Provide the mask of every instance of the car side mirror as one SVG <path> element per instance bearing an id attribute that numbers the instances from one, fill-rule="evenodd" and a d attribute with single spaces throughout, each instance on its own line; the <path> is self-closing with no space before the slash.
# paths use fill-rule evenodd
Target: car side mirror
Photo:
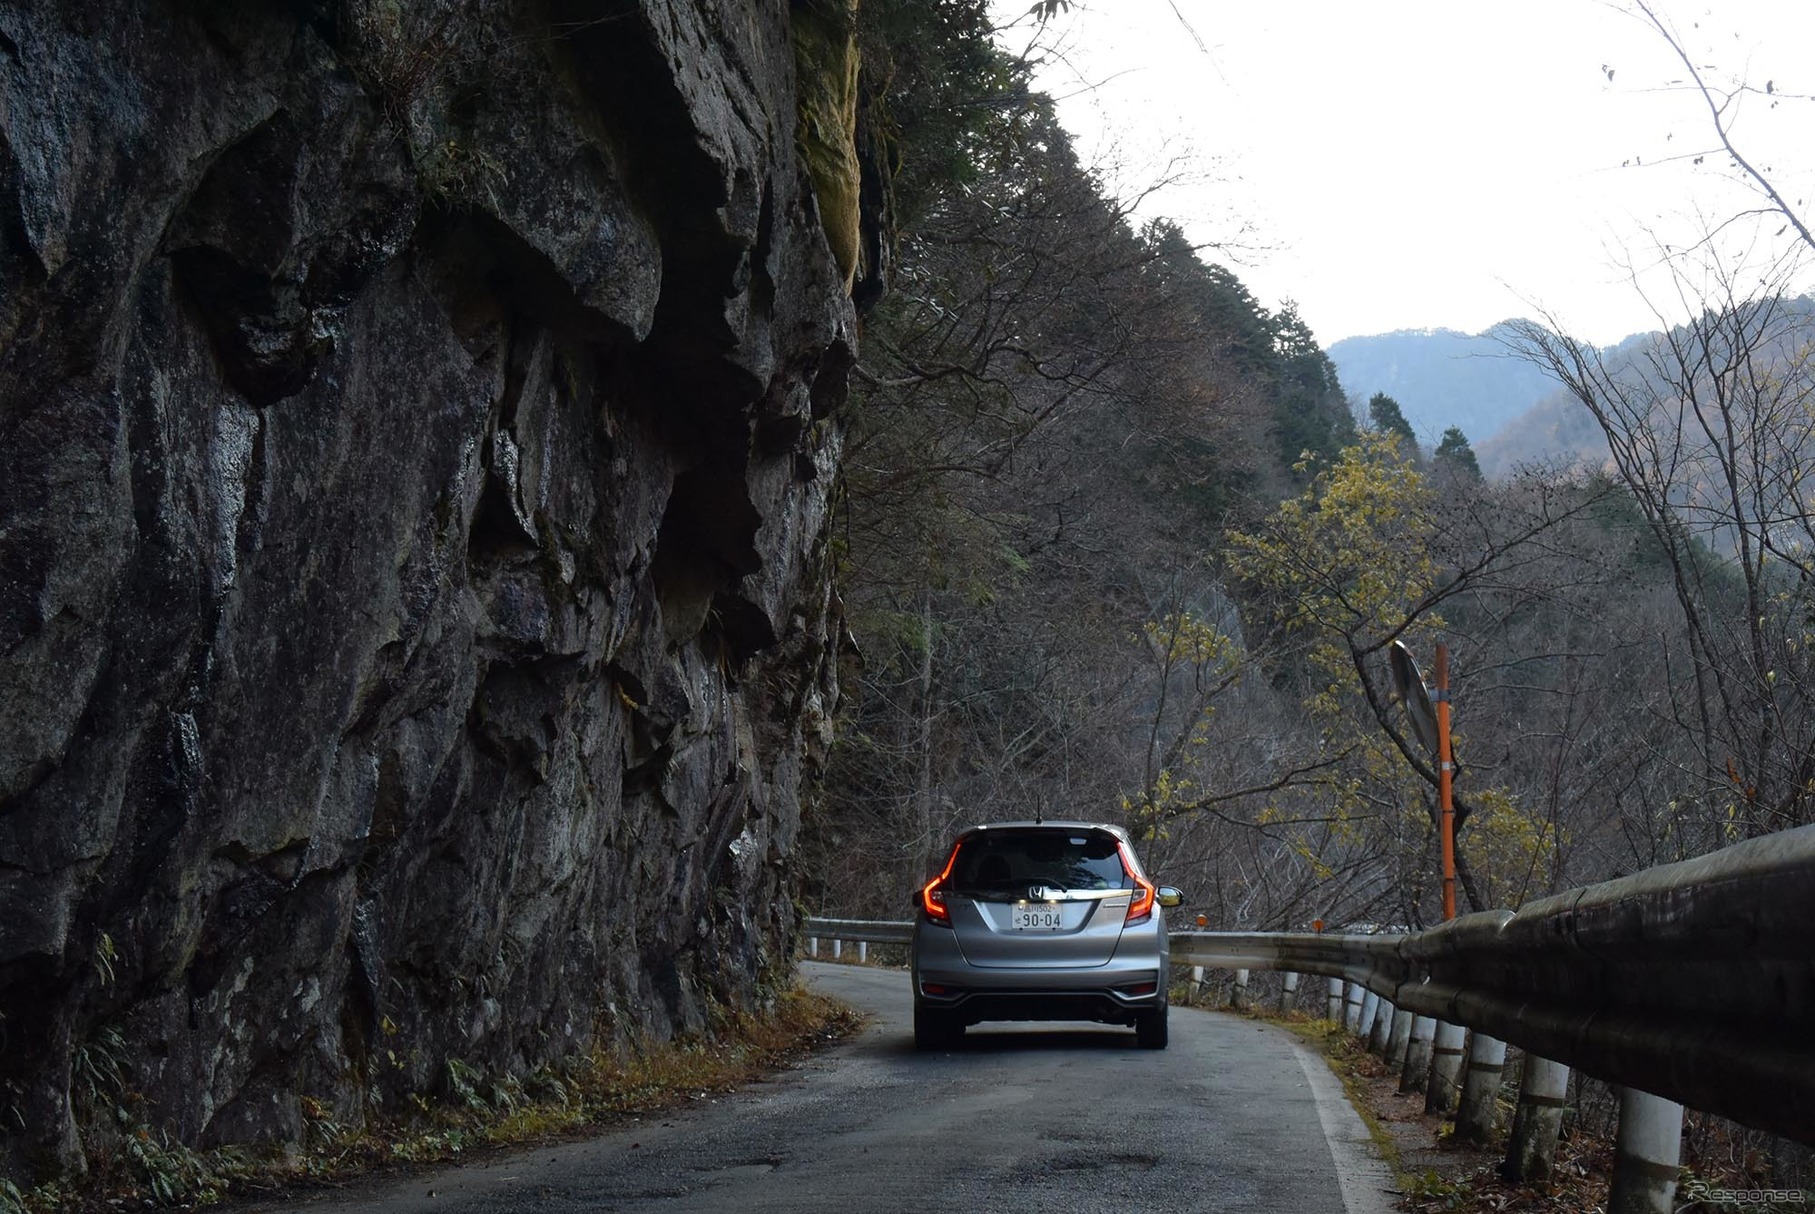
<path id="1" fill-rule="evenodd" d="M 1182 903 L 1184 895 L 1178 888 L 1167 886 L 1161 886 L 1156 892 L 1156 899 L 1160 906 L 1166 908 L 1176 907 Z"/>

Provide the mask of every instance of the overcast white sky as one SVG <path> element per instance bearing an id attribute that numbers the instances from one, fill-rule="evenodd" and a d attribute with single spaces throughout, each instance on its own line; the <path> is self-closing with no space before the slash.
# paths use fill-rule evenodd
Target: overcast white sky
<path id="1" fill-rule="evenodd" d="M 1100 164 L 1123 193 L 1135 192 L 1182 156 L 1192 179 L 1158 192 L 1142 210 L 1180 220 L 1196 241 L 1231 245 L 1227 260 L 1266 305 L 1292 298 L 1321 342 L 1403 328 L 1448 327 L 1472 332 L 1543 305 L 1579 337 L 1603 343 L 1658 324 L 1620 263 L 1652 261 L 1647 228 L 1673 243 L 1693 237 L 1697 211 L 1727 216 L 1756 201 L 1725 182 L 1715 156 L 1697 168 L 1691 158 L 1715 144 L 1703 102 L 1672 83 L 1686 75 L 1659 37 L 1616 5 L 1593 0 L 1085 0 L 1055 23 L 1063 56 L 1040 75 L 1087 162 Z M 1657 0 L 1700 60 L 1718 66 L 1712 76 L 1774 83 L 1774 97 L 1749 99 L 1737 129 L 1742 148 L 1803 200 L 1815 171 L 1815 3 L 1810 0 Z M 1000 16 L 1024 9 L 1032 0 L 996 0 Z"/>

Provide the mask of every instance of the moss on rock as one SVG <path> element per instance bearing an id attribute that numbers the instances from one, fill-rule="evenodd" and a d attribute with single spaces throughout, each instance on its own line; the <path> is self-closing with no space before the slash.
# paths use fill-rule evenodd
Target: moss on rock
<path id="1" fill-rule="evenodd" d="M 798 108 L 797 140 L 817 198 L 822 226 L 848 292 L 857 273 L 861 231 L 861 164 L 857 147 L 860 56 L 855 39 L 857 0 L 803 0 L 793 6 L 792 36 L 796 69 Z"/>

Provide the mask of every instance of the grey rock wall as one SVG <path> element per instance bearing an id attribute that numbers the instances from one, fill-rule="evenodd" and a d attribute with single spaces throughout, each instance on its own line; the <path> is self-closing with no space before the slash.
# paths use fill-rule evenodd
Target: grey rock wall
<path id="1" fill-rule="evenodd" d="M 71 1063 L 119 1056 L 146 1121 L 194 1145 L 297 1138 L 306 1096 L 347 1122 L 444 1083 L 447 1060 L 518 1071 L 614 1037 L 699 1027 L 709 1002 L 758 1003 L 785 965 L 801 783 L 822 750 L 834 689 L 827 586 L 828 502 L 854 318 L 795 148 L 795 60 L 785 7 L 762 0 L 43 0 L 0 6 L 0 1155 L 15 1178 L 81 1165 L 85 1083 Z"/>

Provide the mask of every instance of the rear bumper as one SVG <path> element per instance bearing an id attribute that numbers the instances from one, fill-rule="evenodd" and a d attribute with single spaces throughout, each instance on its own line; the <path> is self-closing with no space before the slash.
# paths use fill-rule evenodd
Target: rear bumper
<path id="1" fill-rule="evenodd" d="M 1168 964 L 1163 921 L 1126 931 L 1114 955 L 1104 964 L 1085 967 L 1015 966 L 974 966 L 965 959 L 949 929 L 922 924 L 916 933 L 912 969 L 915 999 L 919 1006 L 944 1010 L 968 1025 L 988 1021 L 1071 1020 L 1133 1025 L 1137 1013 L 1165 1005 Z"/>
<path id="2" fill-rule="evenodd" d="M 915 998 L 921 1006 L 940 1009 L 969 1025 L 989 1021 L 1088 1021 L 1112 1024 L 1134 1024 L 1137 1013 L 1160 1006 L 1165 994 L 1154 979 L 1133 985 L 1137 989 L 1144 985 L 1148 989 L 1138 994 L 1119 989 L 1078 990 L 1058 989 L 959 989 L 943 996 L 919 992 Z"/>

